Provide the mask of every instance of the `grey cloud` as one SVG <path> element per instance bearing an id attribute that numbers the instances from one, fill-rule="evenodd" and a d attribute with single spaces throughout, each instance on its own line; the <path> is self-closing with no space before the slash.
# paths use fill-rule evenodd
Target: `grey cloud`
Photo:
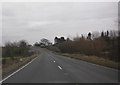
<path id="1" fill-rule="evenodd" d="M 52 41 L 55 36 L 63 36 L 67 37 L 68 35 L 75 36 L 77 32 L 79 34 L 84 34 L 90 31 L 100 31 L 104 30 L 117 29 L 117 25 L 115 23 L 116 18 L 117 20 L 118 11 L 117 4 L 119 3 L 111 2 L 97 3 L 93 2 L 87 3 L 78 2 L 80 3 L 68 2 L 61 2 L 63 3 L 57 2 L 59 3 L 52 2 L 42 3 L 44 2 L 38 3 L 29 3 L 25 2 L 27 3 L 3 3 L 2 7 L 3 9 L 3 35 L 6 36 L 5 40 L 3 39 L 4 43 L 7 40 L 11 41 L 18 40 L 17 35 L 19 38 L 20 39 L 25 39 L 31 43 L 33 43 L 38 40 L 39 40 L 44 37 L 45 37 L 51 40 Z M 8 37 L 10 36 L 17 36 L 15 37 Z"/>
<path id="2" fill-rule="evenodd" d="M 21 36 L 12 35 L 14 36 L 11 35 L 7 36 L 8 35 L 3 35 L 2 38 L 2 45 L 4 42 L 4 44 L 8 42 L 12 42 L 18 41 L 22 39 Z M 11 41 L 11 40 L 12 40 L 13 41 Z"/>
<path id="3" fill-rule="evenodd" d="M 12 11 L 8 8 L 9 9 L 3 8 L 2 11 L 2 16 L 9 17 L 14 16 L 16 15 L 12 12 L 14 11 Z"/>

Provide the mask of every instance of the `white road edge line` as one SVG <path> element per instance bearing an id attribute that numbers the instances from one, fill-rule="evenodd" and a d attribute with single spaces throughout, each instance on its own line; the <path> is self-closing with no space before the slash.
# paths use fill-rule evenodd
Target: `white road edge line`
<path id="1" fill-rule="evenodd" d="M 62 70 L 62 67 L 58 66 L 59 69 Z"/>
<path id="2" fill-rule="evenodd" d="M 0 82 L 1 83 L 7 79 L 12 76 L 16 73 L 18 72 L 27 66 L 31 63 L 37 58 L 39 57 L 37 57 L 35 58 L 20 68 L 16 71 L 11 74 L 2 80 Z"/>

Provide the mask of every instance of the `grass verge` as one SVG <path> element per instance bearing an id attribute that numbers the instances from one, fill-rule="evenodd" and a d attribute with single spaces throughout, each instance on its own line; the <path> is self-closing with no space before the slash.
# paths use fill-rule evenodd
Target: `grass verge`
<path id="1" fill-rule="evenodd" d="M 119 64 L 120 66 L 120 61 L 119 63 L 111 60 L 99 57 L 95 56 L 88 56 L 81 54 L 74 54 L 64 53 L 60 53 L 52 52 L 59 55 L 62 55 L 68 57 L 77 59 L 85 61 L 96 64 L 108 67 L 116 69 L 119 69 L 120 70 L 118 67 Z"/>
<path id="2" fill-rule="evenodd" d="M 39 53 L 37 53 L 33 55 L 28 57 L 22 57 L 16 58 L 13 60 L 9 58 L 6 60 L 6 64 L 3 64 L 2 67 L 2 76 L 4 77 L 8 75 L 12 72 L 18 69 L 22 66 L 31 61 L 31 60 L 39 55 Z"/>

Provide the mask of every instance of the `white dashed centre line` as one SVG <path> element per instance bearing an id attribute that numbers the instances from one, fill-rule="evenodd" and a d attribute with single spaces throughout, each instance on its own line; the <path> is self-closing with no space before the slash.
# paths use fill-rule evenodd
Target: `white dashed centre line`
<path id="1" fill-rule="evenodd" d="M 62 70 L 62 67 L 60 66 L 57 67 L 61 70 Z"/>

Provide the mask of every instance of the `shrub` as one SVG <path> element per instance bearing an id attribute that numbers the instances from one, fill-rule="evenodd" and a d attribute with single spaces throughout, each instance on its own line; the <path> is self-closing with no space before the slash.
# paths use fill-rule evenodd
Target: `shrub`
<path id="1" fill-rule="evenodd" d="M 50 50 L 57 52 L 61 52 L 59 48 L 55 46 L 48 46 L 47 48 Z"/>

